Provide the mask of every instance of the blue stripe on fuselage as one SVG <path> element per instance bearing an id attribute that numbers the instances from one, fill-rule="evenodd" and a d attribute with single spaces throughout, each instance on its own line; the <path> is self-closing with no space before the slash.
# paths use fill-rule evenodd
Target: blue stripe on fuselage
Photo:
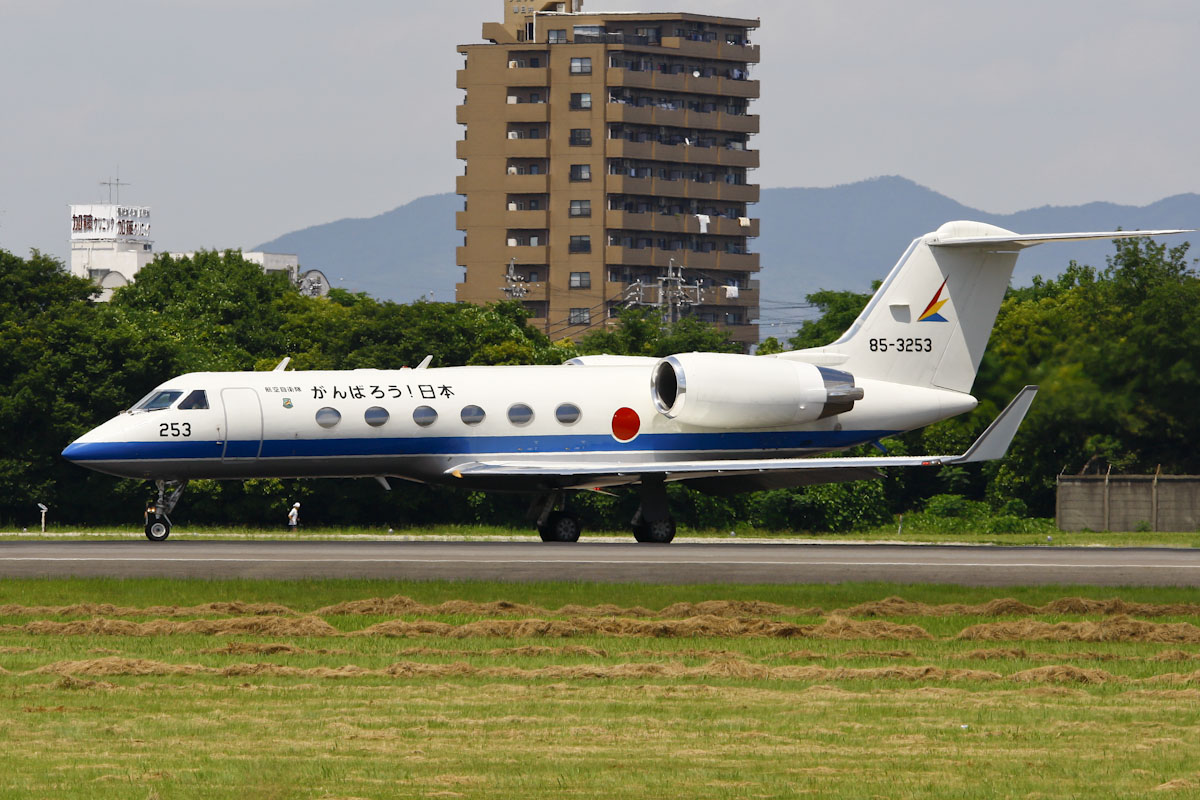
<path id="1" fill-rule="evenodd" d="M 630 442 L 620 443 L 608 435 L 554 435 L 307 439 L 266 440 L 262 442 L 260 459 L 314 457 L 499 454 L 618 453 L 636 451 L 702 452 L 835 450 L 875 440 L 895 432 L 872 429 L 868 431 L 793 431 L 643 434 Z M 212 441 L 94 442 L 70 444 L 61 454 L 73 461 L 106 461 L 220 458 L 225 451 L 226 457 L 253 458 L 259 443 L 251 440 L 224 443 Z"/>

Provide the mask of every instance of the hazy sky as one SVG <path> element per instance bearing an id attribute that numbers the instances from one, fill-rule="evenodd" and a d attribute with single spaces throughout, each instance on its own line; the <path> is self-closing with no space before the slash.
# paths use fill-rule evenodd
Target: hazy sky
<path id="1" fill-rule="evenodd" d="M 456 0 L 452 2 L 267 0 L 0 0 L 0 247 L 24 256 L 32 246 L 61 257 L 68 253 L 68 204 L 106 200 L 100 182 L 120 170 L 122 202 L 152 206 L 155 250 L 251 246 L 295 229 L 344 217 L 373 216 L 423 195 L 451 191 L 462 164 L 455 159 L 458 43 L 478 43 L 482 21 L 500 21 L 504 0 Z M 885 174 L 901 174 L 969 205 L 993 212 L 1097 200 L 1139 204 L 1200 188 L 1200 107 L 1195 101 L 1200 72 L 1200 4 L 1192 0 L 992 0 L 835 1 L 781 0 L 586 0 L 586 10 L 681 10 L 761 18 L 762 63 L 751 72 L 762 81 L 762 97 L 751 108 L 762 117 L 762 167 L 753 178 L 765 187 L 834 185 Z"/>

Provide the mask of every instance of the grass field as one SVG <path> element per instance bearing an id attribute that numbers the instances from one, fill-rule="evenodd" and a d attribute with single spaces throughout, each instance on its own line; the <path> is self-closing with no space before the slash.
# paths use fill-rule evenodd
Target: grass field
<path id="1" fill-rule="evenodd" d="M 199 798 L 578 797 L 1019 797 L 1200 796 L 1200 597 L 1193 589 L 975 588 L 889 585 L 703 586 L 344 581 L 73 580 L 5 580 L 0 592 L 0 797 Z"/>

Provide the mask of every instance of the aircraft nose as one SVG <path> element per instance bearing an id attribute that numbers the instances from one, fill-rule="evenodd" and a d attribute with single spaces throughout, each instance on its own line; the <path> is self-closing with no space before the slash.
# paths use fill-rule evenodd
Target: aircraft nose
<path id="1" fill-rule="evenodd" d="M 62 457 L 70 461 L 76 461 L 82 450 L 83 446 L 78 442 L 73 442 L 63 449 L 61 452 Z"/>

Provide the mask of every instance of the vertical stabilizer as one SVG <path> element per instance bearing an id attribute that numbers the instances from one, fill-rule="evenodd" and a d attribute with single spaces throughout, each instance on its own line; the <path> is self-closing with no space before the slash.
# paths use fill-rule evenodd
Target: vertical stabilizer
<path id="1" fill-rule="evenodd" d="M 932 233 L 914 240 L 849 330 L 829 346 L 783 355 L 808 360 L 828 361 L 857 376 L 904 384 L 969 392 L 1014 267 L 1020 246 L 1008 241 L 1017 234 L 983 223 L 950 221 Z M 966 238 L 985 240 L 974 245 L 939 246 L 941 240 L 961 241 Z"/>

